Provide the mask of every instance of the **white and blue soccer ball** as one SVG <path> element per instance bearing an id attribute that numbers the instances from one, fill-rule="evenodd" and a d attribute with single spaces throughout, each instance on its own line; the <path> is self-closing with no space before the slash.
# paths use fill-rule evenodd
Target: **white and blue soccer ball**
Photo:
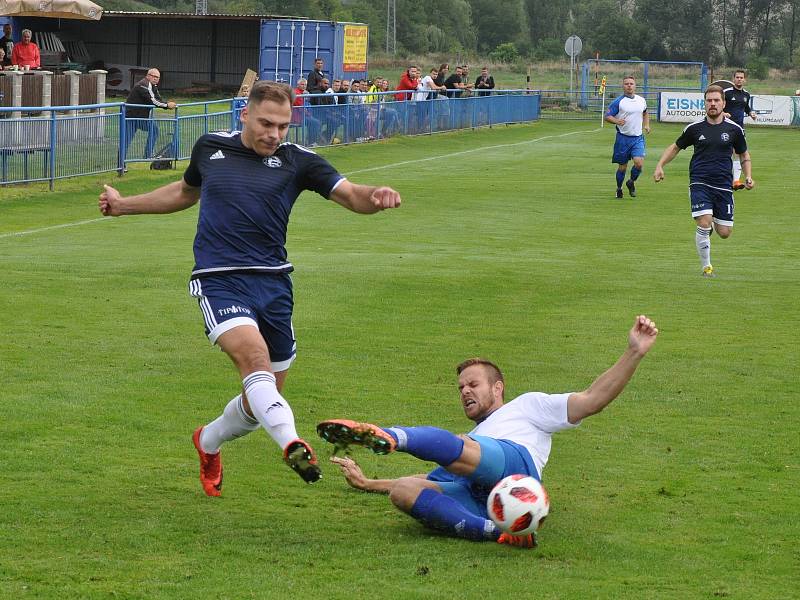
<path id="1" fill-rule="evenodd" d="M 505 532 L 517 536 L 523 536 L 535 532 L 549 512 L 549 497 L 545 489 L 540 482 L 531 476 L 518 474 L 508 476 L 497 483 L 490 493 L 487 499 L 487 509 L 489 516 L 498 527 Z"/>

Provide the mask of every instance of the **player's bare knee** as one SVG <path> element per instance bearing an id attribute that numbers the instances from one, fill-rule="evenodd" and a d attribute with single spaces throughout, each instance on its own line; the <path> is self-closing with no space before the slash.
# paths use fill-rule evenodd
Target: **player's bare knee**
<path id="1" fill-rule="evenodd" d="M 426 487 L 424 484 L 426 480 L 414 477 L 402 477 L 394 483 L 388 497 L 394 506 L 404 512 L 409 513 L 421 491 Z"/>
<path id="2" fill-rule="evenodd" d="M 725 239 L 729 237 L 733 231 L 729 228 L 725 227 L 716 227 L 716 232 L 720 238 Z"/>
<path id="3" fill-rule="evenodd" d="M 268 351 L 263 348 L 246 348 L 234 353 L 231 357 L 241 372 L 246 373 L 251 373 L 257 371 L 265 371 L 270 370 L 270 361 Z"/>

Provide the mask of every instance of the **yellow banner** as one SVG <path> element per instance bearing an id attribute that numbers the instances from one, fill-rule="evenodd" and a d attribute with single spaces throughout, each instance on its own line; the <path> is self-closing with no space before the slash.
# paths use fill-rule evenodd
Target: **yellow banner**
<path id="1" fill-rule="evenodd" d="M 343 71 L 350 72 L 366 71 L 367 65 L 368 33 L 368 26 L 356 25 L 344 25 L 344 46 Z"/>
<path id="2" fill-rule="evenodd" d="M 602 95 L 606 92 L 605 91 L 607 80 L 606 76 L 603 76 L 602 78 L 600 87 L 598 95 Z"/>

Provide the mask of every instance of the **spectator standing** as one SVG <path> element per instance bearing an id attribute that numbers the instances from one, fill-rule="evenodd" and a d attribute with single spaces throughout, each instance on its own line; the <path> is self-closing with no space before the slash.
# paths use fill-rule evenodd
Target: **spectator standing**
<path id="1" fill-rule="evenodd" d="M 489 73 L 487 67 L 482 67 L 481 72 L 475 82 L 474 87 L 478 96 L 486 96 L 491 95 L 492 91 L 495 87 L 495 83 L 492 76 Z"/>
<path id="2" fill-rule="evenodd" d="M 314 63 L 314 69 L 309 72 L 307 79 L 307 92 L 310 94 L 320 94 L 324 93 L 326 88 L 323 87 L 322 80 L 326 78 L 323 68 L 324 68 L 324 62 L 322 58 L 316 57 Z M 311 98 L 311 104 L 318 104 L 318 98 Z"/>
<path id="3" fill-rule="evenodd" d="M 467 87 L 463 82 L 462 73 L 463 75 L 462 67 L 456 67 L 455 72 L 446 79 L 444 83 L 447 90 L 447 94 L 448 98 L 459 98 Z"/>
<path id="4" fill-rule="evenodd" d="M 24 69 L 39 69 L 41 65 L 40 52 L 38 46 L 32 41 L 32 31 L 29 29 L 23 29 L 21 33 L 21 41 L 13 46 L 11 60 L 12 64 L 17 65 Z"/>
<path id="5" fill-rule="evenodd" d="M 441 87 L 445 85 L 445 82 L 448 76 L 449 70 L 449 65 L 445 63 L 440 65 L 438 70 L 437 75 L 434 79 L 434 83 Z"/>
<path id="6" fill-rule="evenodd" d="M 307 106 L 308 102 L 307 80 L 302 78 L 298 80 L 297 86 L 294 90 L 295 97 L 293 103 L 291 122 L 296 125 L 301 126 L 305 134 L 303 144 L 310 146 L 316 146 L 320 138 L 321 126 L 320 121 L 313 116 Z"/>
<path id="7" fill-rule="evenodd" d="M 4 58 L 0 62 L 0 66 L 12 66 L 12 56 L 14 44 L 12 37 L 12 26 L 9 22 L 3 25 L 3 36 L 0 40 L 0 49 L 4 49 Z"/>
<path id="8" fill-rule="evenodd" d="M 146 130 L 148 135 L 145 148 L 144 158 L 152 158 L 154 149 L 159 133 L 158 125 L 152 118 L 152 107 L 157 107 L 163 109 L 174 109 L 177 105 L 171 101 L 166 101 L 161 97 L 158 87 L 161 77 L 159 69 L 151 68 L 143 79 L 134 86 L 126 100 L 126 105 L 140 105 L 136 106 L 126 107 L 126 135 L 124 156 L 126 157 L 129 146 L 138 130 Z"/>
<path id="9" fill-rule="evenodd" d="M 396 89 L 399 91 L 395 96 L 398 101 L 409 100 L 413 100 L 413 94 L 410 92 L 415 92 L 417 89 L 419 74 L 419 70 L 417 66 L 412 65 L 402 75 Z"/>
<path id="10" fill-rule="evenodd" d="M 6 56 L 5 51 L 1 45 L 0 48 L 0 71 L 4 71 L 6 67 L 4 63 L 5 59 Z"/>
<path id="11" fill-rule="evenodd" d="M 436 80 L 439 74 L 438 70 L 436 68 L 432 68 L 429 74 L 424 77 L 420 82 L 420 91 L 425 92 L 423 99 L 430 100 L 435 99 L 438 95 L 439 90 L 443 91 L 447 88 L 442 84 L 437 84 Z"/>

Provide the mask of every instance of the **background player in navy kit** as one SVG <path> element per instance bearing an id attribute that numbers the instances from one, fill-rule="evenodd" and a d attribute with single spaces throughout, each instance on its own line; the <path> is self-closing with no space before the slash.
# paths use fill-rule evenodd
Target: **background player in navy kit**
<path id="1" fill-rule="evenodd" d="M 632 160 L 634 164 L 630 177 L 626 185 L 632 198 L 636 196 L 635 183 L 642 170 L 645 153 L 645 141 L 643 132 L 650 133 L 649 117 L 646 101 L 640 96 L 635 94 L 635 78 L 627 75 L 623 80 L 623 94 L 615 99 L 608 107 L 605 118 L 607 122 L 615 124 L 616 134 L 612 162 L 618 164 L 618 168 L 616 172 L 616 198 L 623 198 L 622 185 L 624 181 L 628 163 Z"/>
<path id="2" fill-rule="evenodd" d="M 441 465 L 431 473 L 394 479 L 368 479 L 352 459 L 334 457 L 349 484 L 360 490 L 389 494 L 390 501 L 399 509 L 428 526 L 453 536 L 478 541 L 496 540 L 500 543 L 526 547 L 535 546 L 535 537 L 502 534 L 488 517 L 486 506 L 487 495 L 498 481 L 511 474 L 528 474 L 539 480 L 550 455 L 553 433 L 575 427 L 585 418 L 600 412 L 620 394 L 659 335 L 656 323 L 640 314 L 628 334 L 628 346 L 616 363 L 602 374 L 583 392 L 560 394 L 526 393 L 504 404 L 504 378 L 498 367 L 485 359 L 470 359 L 457 366 L 460 401 L 466 417 L 476 424 L 467 435 L 457 435 L 436 427 L 402 427 L 380 428 L 372 424 L 343 420 L 324 421 L 316 428 L 322 437 L 338 446 L 362 445 L 381 455 L 396 450 Z"/>
<path id="3" fill-rule="evenodd" d="M 347 181 L 325 159 L 302 147 L 283 142 L 290 126 L 293 95 L 290 86 L 261 80 L 251 88 L 247 106 L 241 112 L 242 132 L 203 135 L 195 144 L 190 163 L 181 180 L 140 195 L 125 197 L 108 185 L 100 196 L 99 207 L 103 215 L 170 213 L 189 208 L 202 198 L 194 246 L 195 264 L 189 285 L 190 294 L 198 299 L 208 337 L 230 356 L 242 379 L 243 392 L 231 400 L 217 419 L 194 432 L 193 440 L 200 459 L 200 480 L 207 495 L 220 496 L 223 474 L 219 451 L 221 444 L 263 427 L 284 450 L 284 461 L 310 484 L 321 477 L 313 449 L 297 435 L 292 410 L 281 394 L 286 375 L 296 351 L 291 319 L 293 302 L 290 272 L 294 269 L 287 259 L 285 244 L 289 213 L 302 190 L 313 190 L 356 213 L 371 213 L 400 206 L 400 194 L 391 188 L 360 185 Z"/>
<path id="4" fill-rule="evenodd" d="M 732 190 L 731 157 L 732 150 L 739 155 L 745 175 L 745 186 L 751 190 L 753 186 L 750 157 L 742 128 L 723 116 L 724 97 L 722 87 L 711 85 L 705 92 L 706 117 L 687 126 L 679 138 L 665 150 L 655 168 L 654 179 L 657 183 L 664 179 L 663 167 L 675 158 L 681 150 L 693 144 L 694 153 L 689 166 L 691 210 L 697 225 L 695 239 L 703 276 L 713 277 L 714 273 L 710 258 L 710 237 L 714 227 L 721 238 L 728 238 L 733 230 L 734 202 Z"/>
<path id="5" fill-rule="evenodd" d="M 733 86 L 724 89 L 725 109 L 724 116 L 732 120 L 744 129 L 744 122 L 745 116 L 750 116 L 754 121 L 757 117 L 757 113 L 753 110 L 751 94 L 743 87 L 745 82 L 746 76 L 745 71 L 740 69 L 735 71 L 733 79 Z M 740 162 L 737 156 L 733 156 L 733 190 L 739 190 L 747 187 L 740 181 L 742 169 Z"/>

